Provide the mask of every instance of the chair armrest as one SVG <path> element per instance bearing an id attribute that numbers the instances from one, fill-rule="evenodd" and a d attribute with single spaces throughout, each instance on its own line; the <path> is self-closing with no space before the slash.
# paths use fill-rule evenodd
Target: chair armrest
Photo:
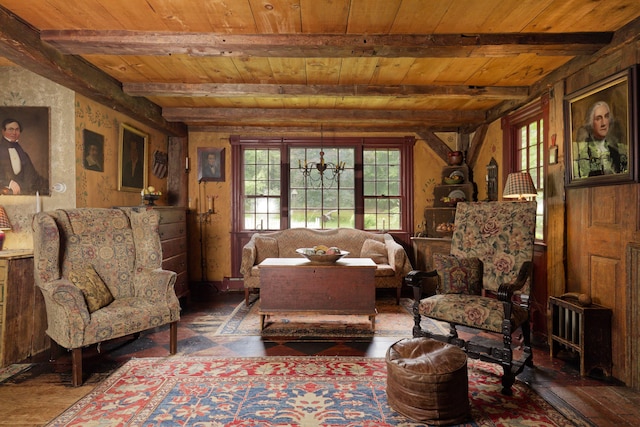
<path id="1" fill-rule="evenodd" d="M 251 270 L 255 263 L 257 253 L 255 244 L 255 240 L 253 238 L 247 243 L 246 243 L 242 250 L 242 256 L 241 260 L 240 273 L 245 276 L 250 274 Z"/>
<path id="2" fill-rule="evenodd" d="M 174 287 L 177 276 L 175 272 L 158 268 L 154 269 L 146 268 L 137 268 L 135 272 L 134 281 L 135 297 L 143 297 L 150 300 L 165 303 L 170 303 L 175 299 L 177 300 Z"/>
<path id="3" fill-rule="evenodd" d="M 510 302 L 514 292 L 521 289 L 526 285 L 527 281 L 532 278 L 533 270 L 533 262 L 529 261 L 525 261 L 522 265 L 516 278 L 514 282 L 500 285 L 497 295 L 498 300 L 506 302 Z"/>
<path id="4" fill-rule="evenodd" d="M 404 279 L 404 283 L 409 286 L 413 287 L 413 292 L 414 300 L 419 301 L 422 297 L 423 292 L 422 283 L 422 279 L 433 277 L 437 277 L 438 275 L 436 270 L 428 271 L 412 270 L 406 275 Z"/>

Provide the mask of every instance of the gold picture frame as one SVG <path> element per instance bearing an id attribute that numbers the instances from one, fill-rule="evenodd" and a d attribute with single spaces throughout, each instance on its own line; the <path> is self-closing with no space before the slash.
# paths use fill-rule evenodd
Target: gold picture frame
<path id="1" fill-rule="evenodd" d="M 566 183 L 567 187 L 605 185 L 636 182 L 638 177 L 636 157 L 637 149 L 637 68 L 634 66 L 565 97 L 565 137 L 567 151 L 566 156 Z"/>
<path id="2" fill-rule="evenodd" d="M 128 124 L 121 123 L 119 133 L 118 183 L 118 191 L 134 191 L 139 192 L 147 187 L 148 141 L 149 135 Z"/>

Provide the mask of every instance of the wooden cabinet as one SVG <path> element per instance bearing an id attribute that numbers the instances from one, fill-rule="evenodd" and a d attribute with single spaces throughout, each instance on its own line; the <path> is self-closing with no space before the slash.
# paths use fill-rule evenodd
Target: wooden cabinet
<path id="1" fill-rule="evenodd" d="M 47 324 L 44 300 L 40 291 L 35 285 L 34 281 L 33 254 L 31 250 L 6 250 L 0 252 L 0 367 L 21 362 L 46 350 L 50 347 L 50 340 L 45 334 Z"/>
<path id="2" fill-rule="evenodd" d="M 161 241 L 163 255 L 162 268 L 168 270 L 178 273 L 175 286 L 176 295 L 180 298 L 189 296 L 189 284 L 187 266 L 187 225 L 186 220 L 187 212 L 186 208 L 176 207 L 154 206 L 149 208 L 157 210 L 160 215 L 159 233 Z"/>

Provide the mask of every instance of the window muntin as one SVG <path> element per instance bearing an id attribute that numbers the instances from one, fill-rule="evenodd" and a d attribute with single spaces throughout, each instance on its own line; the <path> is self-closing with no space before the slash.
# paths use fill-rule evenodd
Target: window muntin
<path id="1" fill-rule="evenodd" d="M 243 164 L 244 178 L 243 182 L 244 194 L 243 210 L 244 214 L 244 228 L 257 230 L 272 229 L 279 229 L 281 216 L 281 153 L 279 149 L 262 149 L 248 148 L 243 151 Z"/>
<path id="2" fill-rule="evenodd" d="M 401 187 L 401 154 L 399 149 L 375 148 L 367 148 L 363 152 L 364 220 L 364 230 L 378 230 L 401 229 L 402 207 L 400 195 Z"/>
<path id="3" fill-rule="evenodd" d="M 544 130 L 544 122 L 542 118 L 538 116 L 526 122 L 518 124 L 516 147 L 516 156 L 517 162 L 515 170 L 519 172 L 529 172 L 537 191 L 537 206 L 535 238 L 538 240 L 544 240 L 544 155 L 545 151 Z"/>
<path id="4" fill-rule="evenodd" d="M 313 147 L 289 148 L 290 168 L 290 206 L 289 227 L 293 228 L 298 227 L 325 229 L 344 227 L 355 228 L 355 179 L 354 170 L 355 148 L 351 147 L 339 148 Z M 333 175 L 328 168 L 325 172 L 326 179 L 322 179 L 317 171 L 313 169 L 310 176 L 304 176 L 300 167 L 311 162 L 319 162 L 319 151 L 324 151 L 324 162 L 335 165 L 345 162 L 345 169 L 332 181 Z"/>
<path id="5" fill-rule="evenodd" d="M 326 228 L 349 227 L 372 230 L 403 231 L 412 224 L 412 215 L 402 210 L 402 206 L 410 206 L 410 195 L 406 188 L 411 187 L 413 138 L 338 138 L 334 146 L 319 145 L 317 139 L 285 140 L 262 139 L 232 139 L 232 144 L 236 144 L 238 157 L 242 159 L 238 164 L 237 176 L 243 183 L 233 188 L 243 191 L 234 191 L 234 198 L 239 202 L 237 230 L 274 230 L 292 227 Z M 320 146 L 325 153 L 325 162 L 345 162 L 345 168 L 338 182 L 322 189 L 304 182 L 304 176 L 299 168 L 300 163 L 319 160 Z M 364 169 L 370 167 L 370 161 L 374 169 L 367 169 L 367 201 L 364 195 Z M 279 151 L 281 157 L 270 159 L 265 150 Z M 278 175 L 273 168 L 281 160 L 279 180 L 280 185 L 275 185 Z"/>

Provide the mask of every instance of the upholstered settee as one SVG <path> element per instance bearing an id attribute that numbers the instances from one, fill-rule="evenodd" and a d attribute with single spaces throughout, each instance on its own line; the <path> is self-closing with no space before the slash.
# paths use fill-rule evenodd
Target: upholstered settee
<path id="1" fill-rule="evenodd" d="M 170 353 L 175 355 L 177 347 L 177 323 L 180 317 L 180 305 L 174 289 L 177 273 L 161 269 L 162 253 L 158 231 L 159 217 L 157 211 L 149 210 L 138 212 L 131 208 L 114 209 L 96 208 L 80 208 L 37 213 L 33 221 L 35 282 L 44 297 L 48 323 L 46 332 L 59 346 L 72 350 L 73 385 L 82 384 L 82 347 L 137 333 L 170 323 Z"/>
<path id="2" fill-rule="evenodd" d="M 411 264 L 403 247 L 392 238 L 391 234 L 379 234 L 351 228 L 342 228 L 326 230 L 318 230 L 303 228 L 295 228 L 278 231 L 254 234 L 243 249 L 240 273 L 244 276 L 245 302 L 249 305 L 249 295 L 251 291 L 260 287 L 259 265 L 265 258 L 298 258 L 302 255 L 297 253 L 295 249 L 320 245 L 339 248 L 350 253 L 347 257 L 364 258 L 371 258 L 377 265 L 375 276 L 375 288 L 396 288 L 396 301 L 399 301 L 404 276 L 411 270 Z"/>

